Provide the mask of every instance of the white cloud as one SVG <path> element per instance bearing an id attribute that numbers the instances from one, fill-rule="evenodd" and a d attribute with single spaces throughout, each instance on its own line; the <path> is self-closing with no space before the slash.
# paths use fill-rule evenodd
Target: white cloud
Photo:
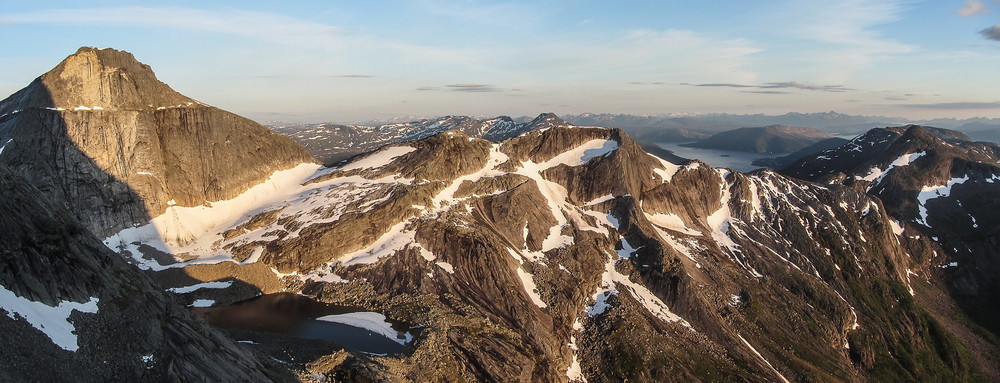
<path id="1" fill-rule="evenodd" d="M 528 47 L 523 46 L 511 47 L 494 55 L 499 60 L 496 65 L 516 73 L 527 73 L 533 77 L 529 81 L 572 84 L 624 83 L 636 81 L 643 82 L 705 82 L 716 81 L 739 82 L 755 82 L 757 74 L 747 68 L 751 61 L 750 56 L 760 51 L 751 41 L 744 39 L 722 39 L 687 30 L 663 30 L 637 29 L 598 40 L 564 39 Z"/>
<path id="2" fill-rule="evenodd" d="M 233 9 L 222 11 L 215 11 L 169 7 L 123 7 L 117 8 L 62 9 L 45 10 L 31 13 L 8 15 L 9 20 L 20 23 L 101 25 L 106 26 L 127 26 L 168 27 L 186 30 L 212 32 L 250 36 L 261 40 L 285 44 L 294 44 L 318 43 L 325 47 L 343 46 L 346 38 L 343 34 L 343 30 L 334 26 L 300 20 L 286 16 L 268 13 Z"/>
<path id="3" fill-rule="evenodd" d="M 540 25 L 542 12 L 535 4 L 486 2 L 444 0 L 416 0 L 412 2 L 425 11 L 432 14 L 478 25 L 489 25 L 495 27 L 505 27 L 511 29 L 519 29 L 528 26 Z"/>
<path id="4" fill-rule="evenodd" d="M 163 27 L 189 31 L 208 32 L 243 36 L 255 40 L 325 52 L 339 52 L 361 49 L 381 49 L 404 55 L 409 59 L 432 61 L 449 60 L 476 66 L 465 53 L 454 50 L 424 46 L 359 34 L 342 27 L 309 21 L 279 14 L 235 9 L 211 10 L 171 7 L 122 7 L 116 8 L 58 9 L 7 15 L 6 19 L 14 23 L 72 25 L 90 25 L 126 27 Z"/>
<path id="5" fill-rule="evenodd" d="M 978 15 L 988 14 L 991 12 L 982 1 L 970 0 L 965 3 L 964 7 L 955 12 L 960 15 L 968 17 Z"/>
<path id="6" fill-rule="evenodd" d="M 811 61 L 827 72 L 819 79 L 824 82 L 846 82 L 857 72 L 871 65 L 874 61 L 895 55 L 915 52 L 920 48 L 885 36 L 878 30 L 879 26 L 899 21 L 905 9 L 901 0 L 847 0 L 835 2 L 809 2 L 797 1 L 789 3 L 782 18 L 789 20 L 787 27 L 790 36 L 812 42 L 815 46 L 810 51 L 798 52 L 800 56 L 809 57 Z"/>

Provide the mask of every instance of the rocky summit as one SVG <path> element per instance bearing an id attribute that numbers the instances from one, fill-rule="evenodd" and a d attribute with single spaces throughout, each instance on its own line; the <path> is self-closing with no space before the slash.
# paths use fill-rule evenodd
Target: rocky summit
<path id="1" fill-rule="evenodd" d="M 282 380 L 292 375 L 302 381 L 688 382 L 693 381 L 795 382 L 988 381 L 997 379 L 996 343 L 988 328 L 963 319 L 965 305 L 944 269 L 931 261 L 947 242 L 911 239 L 913 219 L 901 228 L 899 211 L 914 212 L 939 236 L 958 235 L 929 197 L 913 207 L 868 190 L 896 177 L 874 154 L 850 161 L 885 169 L 862 188 L 831 172 L 808 180 L 769 170 L 740 173 L 694 161 L 670 162 L 650 154 L 621 129 L 574 126 L 545 113 L 528 129 L 504 138 L 488 137 L 482 131 L 444 130 L 386 142 L 335 166 L 322 167 L 287 139 L 257 131 L 257 125 L 129 125 L 142 132 L 178 129 L 172 139 L 200 140 L 210 159 L 197 158 L 180 146 L 159 146 L 154 155 L 120 157 L 122 144 L 110 139 L 76 152 L 95 165 L 55 167 L 37 162 L 47 146 L 71 146 L 66 134 L 29 136 L 26 121 L 48 115 L 51 130 L 88 126 L 57 121 L 106 110 L 72 111 L 63 103 L 24 109 L 33 85 L 3 102 L 0 134 L 14 151 L 0 150 L 0 160 L 37 185 L 3 183 L 4 190 L 43 190 L 35 195 L 71 206 L 84 227 L 63 211 L 66 230 L 45 237 L 15 230 L 17 240 L 57 244 L 42 248 L 50 261 L 0 274 L 4 331 L 39 340 L 32 343 L 5 336 L 4 354 L 21 344 L 34 344 L 61 357 L 73 358 L 89 344 L 115 340 L 142 354 L 157 345 L 126 332 L 104 338 L 86 328 L 90 316 L 114 313 L 132 321 L 160 323 L 109 302 L 130 297 L 134 306 L 156 297 L 168 313 L 187 303 L 202 319 L 226 329 L 211 330 L 182 312 L 179 319 L 225 352 L 203 352 L 208 367 L 183 371 L 212 371 L 219 381 Z M 57 349 L 65 340 L 43 342 L 46 332 L 21 307 L 59 308 L 79 330 L 80 350 Z M 182 179 L 162 178 L 165 192 L 175 202 L 159 205 L 146 199 L 167 198 L 117 179 L 134 171 L 183 169 L 188 160 L 201 165 Z M 119 182 L 140 211 L 122 222 L 117 205 L 95 197 L 66 202 L 81 185 L 114 185 Z M 992 185 L 989 150 L 963 146 L 980 163 L 953 161 L 949 181 L 962 170 Z M 34 265 L 40 252 L 16 243 L 4 248 L 7 265 Z M 291 311 L 309 328 L 281 332 L 259 324 Z M 872 139 L 872 146 L 893 135 L 952 145 L 937 136 L 891 130 Z M 208 166 L 243 151 L 256 158 L 229 165 L 259 176 Z M 176 108 L 131 111 L 137 113 L 223 112 L 196 103 Z M 12 228 L 46 210 L 17 211 L 2 222 Z M 344 334 L 361 334 L 394 346 L 382 352 Z M 240 375 L 216 366 L 241 354 Z M 43 358 L 22 358 L 16 372 L 43 365 Z M 260 354 L 281 362 L 283 375 L 259 360 Z M 83 238 L 91 254 L 60 238 Z M 113 268 L 73 267 L 97 262 L 118 265 Z M 984 216 L 974 215 L 976 224 L 997 226 Z M 894 152 L 918 164 L 907 148 Z M 330 323 L 344 325 L 317 336 Z M 167 375 L 166 380 L 187 380 L 187 375 Z M 139 363 L 123 365 L 139 374 Z M 94 376 L 113 376 L 97 368 Z"/>
<path id="2" fill-rule="evenodd" d="M 29 180 L 42 192 L 71 211 L 88 229 L 101 236 L 143 223 L 165 211 L 168 206 L 198 206 L 207 202 L 233 198 L 252 185 L 258 184 L 275 171 L 315 161 L 307 152 L 290 140 L 242 117 L 205 105 L 178 93 L 157 79 L 150 67 L 139 62 L 129 53 L 112 49 L 83 48 L 15 94 L 0 102 L 0 163 Z"/>

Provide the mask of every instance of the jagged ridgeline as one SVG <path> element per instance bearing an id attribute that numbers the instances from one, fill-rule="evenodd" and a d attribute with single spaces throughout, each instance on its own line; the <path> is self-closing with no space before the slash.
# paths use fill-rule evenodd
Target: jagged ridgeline
<path id="1" fill-rule="evenodd" d="M 320 167 L 289 140 L 239 124 L 136 127 L 171 140 L 134 140 L 157 145 L 156 155 L 124 156 L 116 134 L 77 145 L 63 134 L 30 135 L 25 123 L 49 118 L 42 132 L 69 130 L 64 118 L 86 120 L 110 111 L 108 105 L 63 103 L 18 110 L 7 105 L 33 105 L 24 90 L 0 105 L 0 134 L 7 143 L 0 158 L 52 197 L 63 199 L 92 228 L 116 252 L 160 281 L 180 271 L 200 280 L 235 279 L 264 291 L 301 293 L 326 303 L 359 307 L 409 325 L 404 354 L 380 355 L 347 350 L 291 362 L 271 344 L 254 346 L 285 362 L 290 370 L 349 381 L 510 381 L 543 382 L 834 381 L 847 382 L 991 380 L 997 365 L 975 353 L 992 350 L 988 340 L 974 348 L 953 334 L 970 329 L 958 321 L 943 323 L 924 297 L 939 296 L 938 305 L 954 303 L 906 245 L 881 200 L 851 186 L 807 182 L 766 170 L 746 174 L 713 168 L 701 162 L 672 163 L 649 154 L 620 129 L 573 126 L 545 113 L 540 124 L 507 139 L 485 140 L 482 127 L 515 125 L 476 122 L 471 136 L 463 130 L 443 130 L 388 142 L 337 167 Z M 197 119 L 184 113 L 225 113 L 190 101 L 167 105 L 147 103 L 133 113 L 182 113 L 177 119 Z M 135 187 L 117 177 L 168 174 L 176 167 L 181 175 L 157 179 L 158 188 Z M 72 190 L 94 184 L 123 186 L 72 203 Z M 253 180 L 243 172 L 248 151 L 268 166 Z M 176 152 L 163 142 L 201 139 L 199 152 Z M 87 166 L 55 166 L 61 156 L 50 153 L 77 153 Z M 124 214 L 108 201 L 134 201 L 141 214 Z M 51 304 L 6 280 L 0 280 L 19 297 Z M 101 81 L 88 83 L 86 92 L 120 94 Z M 84 304 L 94 294 L 58 298 Z M 243 137 L 239 145 L 205 137 Z M 174 191 L 202 190 L 183 200 Z M 33 255 L 12 249 L 10 260 Z M 212 153 L 215 163 L 191 156 Z M 105 52 L 85 48 L 78 56 Z M 59 283 L 42 273 L 38 279 Z"/>
<path id="2" fill-rule="evenodd" d="M 551 113 L 544 113 L 527 122 L 516 121 L 507 115 L 489 119 L 476 119 L 464 116 L 448 116 L 405 123 L 396 123 L 373 126 L 329 124 L 296 124 L 275 126 L 272 130 L 289 136 L 325 164 L 336 165 L 353 157 L 374 150 L 391 143 L 422 139 L 449 130 L 458 130 L 470 136 L 498 142 L 515 137 L 528 131 L 566 124 L 560 118 Z"/>
<path id="3" fill-rule="evenodd" d="M 895 222 L 896 230 L 920 272 L 943 280 L 964 313 L 953 320 L 975 323 L 986 328 L 983 332 L 993 339 L 1000 333 L 1000 254 L 1000 144 L 974 141 L 961 132 L 924 126 L 906 126 L 874 129 L 837 148 L 803 158 L 782 171 L 789 175 L 820 182 L 846 185 L 881 199 Z M 993 347 L 974 354 L 987 357 L 995 364 L 998 354 Z M 976 339 L 976 334 L 963 334 L 963 338 Z"/>

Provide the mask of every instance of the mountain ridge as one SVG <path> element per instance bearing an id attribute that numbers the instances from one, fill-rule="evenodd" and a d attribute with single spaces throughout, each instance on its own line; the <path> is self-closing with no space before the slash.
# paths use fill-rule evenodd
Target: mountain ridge
<path id="1" fill-rule="evenodd" d="M 494 142 L 499 142 L 516 136 L 526 131 L 564 125 L 565 122 L 553 113 L 543 113 L 525 122 L 516 121 L 508 116 L 480 119 L 464 116 L 447 116 L 401 123 L 391 123 L 374 126 L 329 124 L 327 123 L 284 126 L 271 126 L 273 131 L 289 136 L 323 163 L 327 165 L 334 165 L 346 161 L 353 157 L 392 143 L 423 139 L 448 130 L 456 130 L 473 137 L 481 138 Z"/>
<path id="2" fill-rule="evenodd" d="M 120 223 L 77 229 L 101 255 L 117 254 L 133 265 L 120 275 L 136 275 L 135 266 L 189 303 L 194 298 L 222 304 L 268 291 L 301 294 L 326 304 L 354 307 L 404 327 L 379 334 L 406 347 L 400 355 L 376 355 L 333 346 L 304 360 L 290 359 L 299 343 L 271 343 L 275 337 L 256 336 L 253 346 L 303 378 L 361 381 L 692 381 L 696 380 L 781 381 L 970 381 L 997 366 L 972 354 L 927 308 L 930 294 L 952 302 L 937 282 L 938 270 L 927 261 L 940 246 L 927 240 L 911 243 L 897 228 L 882 200 L 850 185 L 812 183 L 763 169 L 745 174 L 692 161 L 676 164 L 649 154 L 622 129 L 573 126 L 550 114 L 541 114 L 533 128 L 498 142 L 475 137 L 484 131 L 478 120 L 467 124 L 473 134 L 430 124 L 410 141 L 383 142 L 336 166 L 324 167 L 305 158 L 296 144 L 261 133 L 237 140 L 251 148 L 243 156 L 279 162 L 259 169 L 226 157 L 229 168 L 190 172 L 236 187 L 207 203 L 196 195 L 139 217 L 119 217 L 114 203 L 79 204 L 73 216 Z M 53 157 L 45 145 L 74 146 L 60 132 L 115 121 L 91 119 L 102 113 L 121 112 L 30 109 L 0 118 L 0 168 L 12 162 L 22 174 Z M 78 159 L 111 166 L 64 166 L 30 181 L 43 185 L 101 185 L 114 175 L 140 171 L 160 160 L 152 155 L 120 160 L 122 146 L 100 134 L 90 152 L 75 151 Z M 164 124 L 179 132 L 163 138 L 216 143 L 202 152 L 175 145 L 161 153 L 173 164 L 202 164 L 200 156 L 227 149 L 226 138 L 240 138 L 233 126 Z M 137 112 L 187 121 L 208 107 L 194 106 Z M 158 195 L 126 184 L 123 194 L 142 204 Z M 58 270 L 75 278 L 104 275 L 70 267 Z M 21 246 L 10 246 L 10 262 L 33 256 Z M 71 259 L 86 257 L 57 247 L 52 252 Z M 235 183 L 248 169 L 267 174 Z M 76 303 L 91 298 L 85 286 L 77 288 Z M 50 192 L 34 193 L 63 202 L 67 196 Z M 48 289 L 14 287 L 43 297 Z M 49 135 L 30 135 L 29 127 L 42 126 Z M 14 227 L 23 212 L 2 217 Z M 39 271 L 43 285 L 59 282 Z M 203 137 L 198 127 L 223 133 Z M 163 183 L 188 189 L 183 179 Z M 493 126 L 515 126 L 500 117 Z M 125 297 L 134 292 L 122 287 L 115 292 Z M 163 296 L 142 290 L 138 296 Z M 451 118 L 460 125 L 473 119 Z"/>

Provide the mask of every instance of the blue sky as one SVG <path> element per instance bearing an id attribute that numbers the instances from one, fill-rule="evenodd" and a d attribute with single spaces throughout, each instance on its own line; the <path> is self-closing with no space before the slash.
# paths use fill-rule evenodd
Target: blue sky
<path id="1" fill-rule="evenodd" d="M 692 1 L 539 1 L 505 2 L 429 0 L 397 1 L 273 1 L 136 3 L 116 1 L 67 2 L 63 1 L 27 2 L 1 0 L 0 13 L 0 94 L 12 94 L 81 46 L 111 47 L 128 51 L 154 68 L 159 78 L 187 96 L 259 120 L 350 122 L 404 116 L 471 115 L 531 115 L 548 111 L 564 114 L 591 112 L 646 114 L 673 113 L 769 113 L 837 111 L 844 113 L 918 118 L 1000 116 L 1000 0 Z"/>

